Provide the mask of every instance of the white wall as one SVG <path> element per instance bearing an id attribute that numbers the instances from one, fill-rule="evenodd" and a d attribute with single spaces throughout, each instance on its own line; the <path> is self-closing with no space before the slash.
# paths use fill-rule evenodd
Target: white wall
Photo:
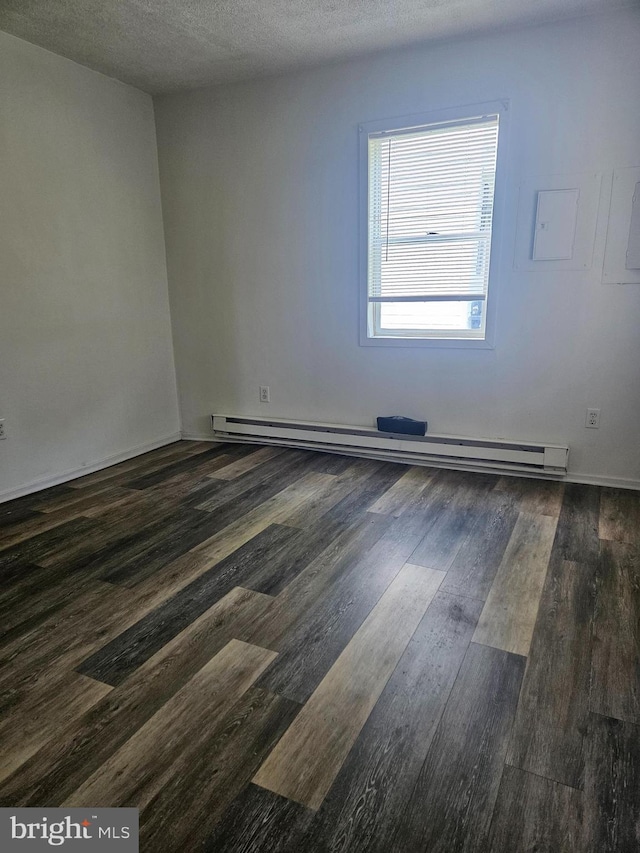
<path id="1" fill-rule="evenodd" d="M 518 184 L 526 176 L 640 165 L 640 16 L 632 11 L 392 53 L 285 77 L 157 98 L 155 102 L 172 313 L 184 431 L 206 435 L 210 412 L 264 414 L 370 425 L 377 414 L 399 413 L 428 419 L 431 431 L 569 443 L 571 476 L 640 482 L 639 429 L 640 287 L 602 286 L 592 275 L 574 272 L 554 276 L 514 270 L 513 259 Z M 500 98 L 511 98 L 509 180 L 496 347 L 490 351 L 359 347 L 358 340 L 357 124 L 361 122 Z M 586 407 L 601 407 L 601 429 L 584 429 Z M 258 384 L 271 386 L 272 404 L 258 403 Z"/>
<path id="2" fill-rule="evenodd" d="M 8 439 L 0 442 L 0 498 L 8 495 L 174 436 L 179 430 L 171 336 L 153 110 L 150 96 L 0 32 L 0 419 L 4 417 Z"/>

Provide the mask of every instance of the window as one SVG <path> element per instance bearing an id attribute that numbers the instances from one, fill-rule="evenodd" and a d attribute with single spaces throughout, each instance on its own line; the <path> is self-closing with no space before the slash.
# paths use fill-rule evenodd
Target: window
<path id="1" fill-rule="evenodd" d="M 466 115 L 416 123 L 408 121 L 401 126 L 362 125 L 361 129 L 366 199 L 365 309 L 363 343 L 386 343 L 406 345 L 428 341 L 433 345 L 481 345 L 487 341 L 490 268 L 499 127 L 504 106 L 493 104 L 493 111 L 470 112 Z"/>

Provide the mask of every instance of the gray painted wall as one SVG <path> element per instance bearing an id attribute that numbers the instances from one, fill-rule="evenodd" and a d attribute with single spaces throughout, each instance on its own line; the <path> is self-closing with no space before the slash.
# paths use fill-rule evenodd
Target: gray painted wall
<path id="1" fill-rule="evenodd" d="M 0 442 L 0 497 L 11 495 L 115 457 L 129 454 L 176 435 L 179 431 L 152 99 L 147 95 L 6 34 L 0 33 L 0 259 L 0 418 L 4 418 L 8 439 Z"/>
<path id="2" fill-rule="evenodd" d="M 513 263 L 519 184 L 533 175 L 615 169 L 640 164 L 640 114 L 635 105 L 640 87 L 640 20 L 637 10 L 392 53 L 286 77 L 162 97 L 155 100 L 174 335 L 183 423 L 186 433 L 206 436 L 210 412 L 260 414 L 369 425 L 377 414 L 399 413 L 428 419 L 433 432 L 569 443 L 571 476 L 640 484 L 638 366 L 640 362 L 640 286 L 602 286 L 597 271 L 554 274 L 516 270 Z M 499 288 L 497 340 L 495 350 L 386 349 L 358 346 L 358 240 L 357 125 L 361 122 L 502 98 L 511 98 L 509 175 Z M 601 407 L 601 429 L 585 430 L 586 407 Z M 258 384 L 271 386 L 271 404 L 258 403 Z"/>

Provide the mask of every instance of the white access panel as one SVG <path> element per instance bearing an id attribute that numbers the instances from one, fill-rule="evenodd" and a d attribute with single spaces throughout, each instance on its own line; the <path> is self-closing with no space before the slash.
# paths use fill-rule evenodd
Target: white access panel
<path id="1" fill-rule="evenodd" d="M 580 192 L 577 188 L 554 190 L 540 190 L 537 195 L 537 206 L 533 252 L 533 260 L 539 261 L 562 260 L 569 260 L 573 258 L 574 244 L 577 220 L 578 204 Z"/>
<path id="2" fill-rule="evenodd" d="M 632 211 L 625 265 L 627 270 L 640 270 L 640 181 L 635 186 L 634 195 L 632 201 Z"/>
<path id="3" fill-rule="evenodd" d="M 514 267 L 520 270 L 541 273 L 558 273 L 568 271 L 584 272 L 593 266 L 602 179 L 602 173 L 582 172 L 544 175 L 533 175 L 525 178 L 519 188 L 517 227 L 514 251 Z"/>
<path id="4" fill-rule="evenodd" d="M 640 167 L 617 170 L 614 172 L 611 193 L 602 280 L 606 284 L 627 284 L 640 283 L 640 215 L 638 197 L 638 185 L 640 181 Z"/>

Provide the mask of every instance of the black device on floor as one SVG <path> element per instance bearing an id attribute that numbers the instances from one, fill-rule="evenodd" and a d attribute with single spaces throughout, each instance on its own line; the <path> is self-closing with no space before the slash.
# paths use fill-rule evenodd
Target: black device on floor
<path id="1" fill-rule="evenodd" d="M 378 431 L 422 436 L 426 434 L 428 423 L 425 421 L 420 421 L 402 416 L 377 417 L 377 427 Z"/>

